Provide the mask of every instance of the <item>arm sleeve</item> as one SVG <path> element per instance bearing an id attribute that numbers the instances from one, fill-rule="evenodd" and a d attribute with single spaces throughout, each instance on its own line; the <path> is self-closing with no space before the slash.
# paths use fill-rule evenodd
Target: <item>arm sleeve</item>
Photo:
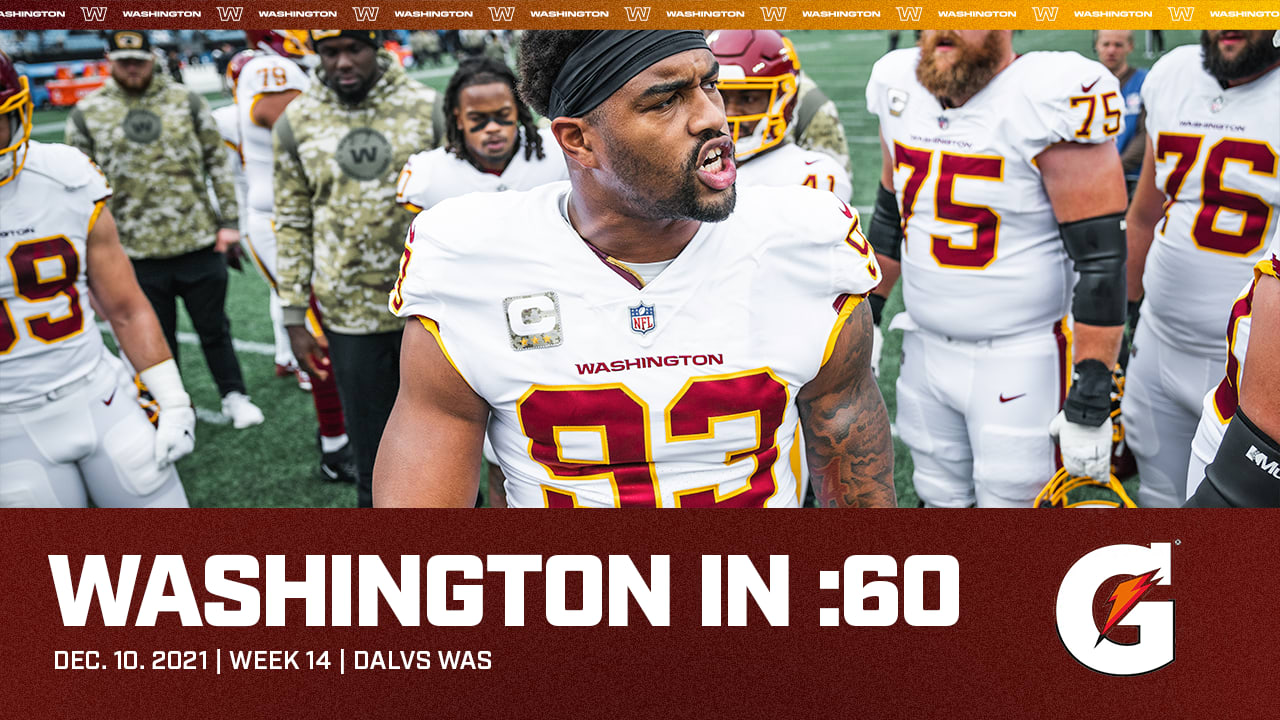
<path id="1" fill-rule="evenodd" d="M 238 215 L 239 211 L 236 198 L 234 179 L 221 134 L 206 101 L 196 93 L 191 93 L 196 135 L 201 149 L 203 164 L 218 202 L 219 212 L 218 225 L 220 229 L 239 229 Z"/>
<path id="2" fill-rule="evenodd" d="M 274 228 L 277 246 L 277 291 L 285 308 L 306 308 L 309 304 L 313 266 L 313 235 L 311 199 L 311 189 L 298 153 L 296 141 L 287 114 L 282 115 L 273 128 Z"/>

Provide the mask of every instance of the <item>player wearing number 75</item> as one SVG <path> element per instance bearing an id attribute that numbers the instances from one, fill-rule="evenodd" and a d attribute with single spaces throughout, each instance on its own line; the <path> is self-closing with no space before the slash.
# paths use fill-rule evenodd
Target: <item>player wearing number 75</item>
<path id="1" fill-rule="evenodd" d="M 1059 439 L 1062 463 L 1070 474 L 1109 480 L 1111 447 L 1110 386 L 1125 317 L 1125 239 L 1121 224 L 1126 198 L 1122 166 L 1112 139 L 1121 132 L 1123 107 L 1116 78 L 1102 65 L 1070 52 L 1037 52 L 1014 55 L 1010 31 L 923 31 L 919 47 L 889 53 L 874 65 L 866 92 L 868 110 L 879 117 L 883 160 L 881 183 L 869 235 L 886 277 L 872 298 L 877 323 L 885 299 L 901 274 L 905 307 L 891 326 L 904 329 L 903 365 L 897 385 L 898 431 L 914 457 L 914 487 L 927 507 L 1030 506 L 1057 461 L 1051 435 Z"/>
<path id="2" fill-rule="evenodd" d="M 1251 281 L 1254 264 L 1266 257 L 1267 242 L 1280 220 L 1280 48 L 1273 46 L 1274 31 L 1203 31 L 1200 44 L 1173 49 L 1153 67 L 1142 90 L 1148 136 L 1144 162 L 1128 217 L 1129 293 L 1135 330 L 1122 413 L 1126 420 L 1127 441 L 1137 461 L 1141 480 L 1140 505 L 1177 508 L 1185 500 L 1189 461 L 1204 398 L 1221 380 L 1228 357 L 1227 335 L 1237 331 L 1223 326 L 1241 286 Z M 1224 428 L 1230 417 L 1217 414 Z"/>
<path id="3" fill-rule="evenodd" d="M 512 507 L 796 507 L 796 427 L 801 426 L 817 498 L 830 506 L 891 506 L 895 504 L 888 418 L 870 367 L 871 319 L 864 297 L 881 276 L 854 211 L 833 195 L 802 188 L 735 188 L 734 150 L 717 86 L 717 63 L 698 31 L 534 31 L 522 38 L 520 95 L 551 124 L 571 178 L 527 192 L 475 194 L 442 202 L 414 220 L 389 307 L 406 318 L 400 393 L 378 454 L 374 483 L 375 505 L 470 506 L 475 500 L 486 418 Z"/>
<path id="4" fill-rule="evenodd" d="M 72 147 L 30 141 L 32 109 L 28 79 L 17 74 L 10 58 L 0 50 L 0 254 L 5 260 L 0 265 L 0 507 L 86 507 L 90 499 L 98 507 L 185 507 L 188 503 L 173 463 L 193 449 L 195 417 L 159 323 L 118 241 L 115 222 L 106 204 L 111 192 L 102 174 L 88 158 Z M 115 356 L 106 351 L 89 302 L 90 291 L 114 330 L 119 343 L 159 406 L 158 426 L 153 427 L 138 400 L 138 388 Z"/>

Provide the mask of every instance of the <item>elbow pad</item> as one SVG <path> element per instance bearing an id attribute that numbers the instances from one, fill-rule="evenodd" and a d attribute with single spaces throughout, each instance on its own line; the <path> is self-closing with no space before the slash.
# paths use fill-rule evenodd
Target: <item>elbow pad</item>
<path id="1" fill-rule="evenodd" d="M 1280 444 L 1260 431 L 1245 415 L 1242 408 L 1237 410 L 1226 431 L 1214 460 L 1206 469 L 1205 479 L 1183 506 L 1188 508 L 1261 507 L 1280 508 Z"/>
<path id="2" fill-rule="evenodd" d="M 1125 236 L 1123 214 L 1118 213 L 1059 225 L 1060 232 L 1067 252 L 1079 277 L 1074 289 L 1072 311 L 1075 321 L 1098 326 L 1117 326 L 1125 324 L 1127 303 L 1126 278 L 1126 265 L 1127 245 Z"/>
<path id="3" fill-rule="evenodd" d="M 882 185 L 878 185 L 875 207 L 867 236 L 876 253 L 900 261 L 900 250 L 903 237 L 900 214 L 895 193 Z"/>

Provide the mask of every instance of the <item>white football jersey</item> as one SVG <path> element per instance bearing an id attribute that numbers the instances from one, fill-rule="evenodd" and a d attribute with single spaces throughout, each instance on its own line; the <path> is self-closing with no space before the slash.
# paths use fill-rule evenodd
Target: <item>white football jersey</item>
<path id="1" fill-rule="evenodd" d="M 262 53 L 252 58 L 242 69 L 236 87 L 236 104 L 239 120 L 241 149 L 245 174 L 248 182 L 248 207 L 250 211 L 269 214 L 273 212 L 273 150 L 271 129 L 255 123 L 252 118 L 252 106 L 261 96 L 293 90 L 301 92 L 308 88 L 312 81 L 304 69 L 291 60 L 277 55 Z"/>
<path id="2" fill-rule="evenodd" d="M 923 328 L 937 334 L 973 341 L 1048 329 L 1068 313 L 1075 275 L 1059 234 L 1058 225 L 1034 158 L 1056 142 L 1105 143 L 1121 132 L 1123 107 L 1117 79 L 1102 65 L 1072 52 L 1035 52 L 1021 55 L 960 108 L 945 109 L 916 79 L 918 48 L 890 52 L 874 65 L 866 91 L 868 110 L 879 117 L 881 134 L 895 159 L 894 186 L 906 235 L 901 254 L 904 301 L 911 318 Z"/>
<path id="3" fill-rule="evenodd" d="M 498 192 L 510 190 L 529 190 L 544 184 L 569 179 L 565 158 L 550 128 L 539 130 L 545 158 L 526 159 L 523 141 L 506 168 L 500 175 L 480 170 L 469 162 L 449 152 L 443 147 L 414 154 L 408 159 L 397 180 L 397 203 L 417 212 L 433 207 L 442 200 L 474 192 Z"/>
<path id="4" fill-rule="evenodd" d="M 240 147 L 239 121 L 237 107 L 232 104 L 213 109 L 212 113 L 227 152 L 228 162 L 231 166 L 238 207 L 247 209 L 247 184 Z M 247 226 L 247 211 L 239 213 L 240 232 L 244 236 Z M 217 202 L 211 191 L 210 196 Z"/>
<path id="5" fill-rule="evenodd" d="M 489 435 L 507 478 L 508 502 L 513 506 L 797 506 L 796 483 L 788 459 L 797 434 L 796 395 L 830 356 L 840 313 L 848 312 L 879 282 L 879 270 L 853 210 L 829 193 L 802 188 L 739 188 L 736 211 L 724 222 L 703 224 L 683 251 L 651 283 L 643 286 L 615 264 L 607 264 L 576 232 L 563 214 L 570 184 L 557 182 L 531 191 L 470 195 L 446 201 L 414 219 L 390 307 L 399 317 L 424 317 L 459 373 L 492 408 Z"/>
<path id="6" fill-rule="evenodd" d="M 775 148 L 739 162 L 737 180 L 739 187 L 750 185 L 777 186 L 800 185 L 832 192 L 842 200 L 849 201 L 852 191 L 849 175 L 832 157 L 824 153 L 805 150 L 788 141 Z"/>
<path id="7" fill-rule="evenodd" d="M 1221 357 L 1225 351 L 1222 319 L 1240 286 L 1249 280 L 1251 267 L 1262 258 L 1280 207 L 1280 70 L 1275 69 L 1248 84 L 1224 90 L 1202 66 L 1202 51 L 1198 45 L 1176 48 L 1154 65 L 1142 88 L 1148 138 L 1154 152 L 1156 185 L 1166 196 L 1166 214 L 1157 224 L 1143 274 L 1145 297 L 1141 318 L 1163 342 L 1202 356 Z"/>
<path id="8" fill-rule="evenodd" d="M 1216 418 L 1223 430 L 1237 409 L 1239 387 L 1247 354 L 1253 311 L 1253 294 L 1259 279 L 1264 275 L 1280 278 L 1280 230 L 1278 230 L 1264 256 L 1255 266 L 1251 280 L 1237 296 L 1231 306 L 1225 337 L 1228 351 L 1225 376 L 1218 386 L 1206 396 L 1204 414 Z"/>
<path id="9" fill-rule="evenodd" d="M 111 193 L 103 174 L 84 154 L 69 146 L 31 141 L 24 166 L 14 180 L 0 187 L 0 254 L 8 260 L 0 265 L 0 403 L 14 402 L 41 395 L 85 376 L 97 365 L 104 347 L 89 300 L 87 280 L 87 238 L 92 225 Z"/>

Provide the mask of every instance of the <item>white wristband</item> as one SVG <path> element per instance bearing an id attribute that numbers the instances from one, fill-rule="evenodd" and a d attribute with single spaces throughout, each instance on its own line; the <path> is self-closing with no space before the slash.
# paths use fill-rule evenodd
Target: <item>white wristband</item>
<path id="1" fill-rule="evenodd" d="M 162 411 L 169 408 L 187 407 L 191 405 L 190 399 L 184 388 L 176 363 L 171 358 L 163 361 L 139 373 L 140 379 L 154 398 Z"/>

